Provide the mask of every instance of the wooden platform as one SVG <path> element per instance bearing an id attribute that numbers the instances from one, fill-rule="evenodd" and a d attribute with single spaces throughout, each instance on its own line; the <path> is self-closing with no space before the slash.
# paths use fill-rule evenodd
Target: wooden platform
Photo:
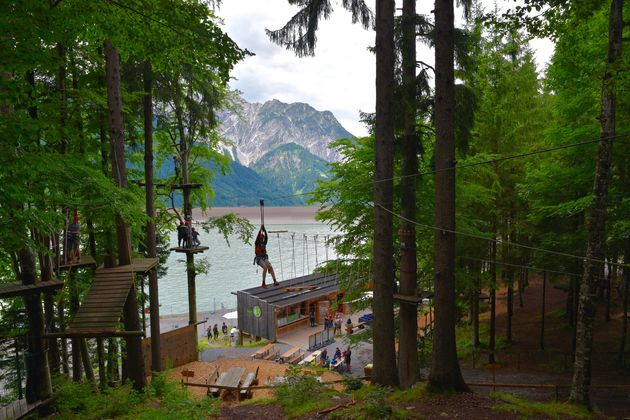
<path id="1" fill-rule="evenodd" d="M 0 420 L 15 420 L 23 418 L 37 409 L 41 406 L 45 404 L 49 404 L 54 398 L 54 396 L 44 401 L 38 401 L 34 403 L 30 404 L 27 403 L 25 398 L 15 401 L 6 406 L 0 408 Z"/>
<path id="2" fill-rule="evenodd" d="M 59 266 L 59 270 L 68 270 L 74 268 L 79 268 L 92 266 L 96 266 L 96 262 L 92 256 L 88 255 L 84 255 L 74 262 L 64 263 Z"/>
<path id="3" fill-rule="evenodd" d="M 147 272 L 158 263 L 158 258 L 144 258 L 142 259 L 134 259 L 131 265 L 127 265 L 110 268 L 99 268 L 88 292 L 68 329 L 62 334 L 67 337 L 105 337 L 121 335 L 138 335 L 142 332 L 118 331 L 117 327 L 128 295 L 133 286 L 135 274 Z"/>
<path id="4" fill-rule="evenodd" d="M 194 254 L 198 253 L 202 253 L 209 249 L 209 247 L 205 246 L 199 246 L 194 248 L 176 247 L 170 248 L 171 251 L 173 251 L 181 253 L 190 253 Z"/>
<path id="5" fill-rule="evenodd" d="M 0 298 L 6 298 L 22 296 L 44 292 L 49 293 L 62 288 L 64 284 L 64 282 L 57 280 L 51 280 L 44 282 L 36 282 L 35 284 L 25 285 L 19 282 L 14 282 L 6 284 L 0 284 Z"/>
<path id="6" fill-rule="evenodd" d="M 99 274 L 106 275 L 110 275 L 120 273 L 130 273 L 130 272 L 143 274 L 146 273 L 156 266 L 159 261 L 159 258 L 136 258 L 132 260 L 132 264 L 130 265 L 117 266 L 112 268 L 105 268 L 101 265 L 96 271 L 97 275 Z"/>

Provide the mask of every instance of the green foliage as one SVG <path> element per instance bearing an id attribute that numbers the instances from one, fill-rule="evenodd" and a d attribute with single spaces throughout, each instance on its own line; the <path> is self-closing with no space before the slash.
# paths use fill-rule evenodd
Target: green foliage
<path id="1" fill-rule="evenodd" d="M 61 379 L 58 385 L 59 397 L 54 404 L 58 411 L 57 417 L 64 419 L 80 418 L 91 419 L 109 418 L 142 419 L 204 418 L 208 416 L 218 415 L 220 411 L 220 401 L 214 399 L 192 400 L 188 394 L 188 390 L 175 381 L 166 379 L 166 374 L 162 372 L 153 377 L 150 384 L 146 387 L 143 394 L 134 391 L 129 384 L 112 388 L 107 388 L 102 392 L 98 392 L 91 384 L 78 383 L 65 379 Z"/>
<path id="2" fill-rule="evenodd" d="M 490 396 L 503 402 L 494 405 L 493 409 L 499 411 L 513 413 L 524 419 L 542 417 L 554 419 L 567 418 L 572 418 L 587 419 L 592 417 L 592 413 L 586 408 L 582 406 L 565 403 L 547 402 L 534 402 L 522 399 L 512 395 L 496 392 L 492 392 Z"/>
<path id="3" fill-rule="evenodd" d="M 345 418 L 349 417 L 353 418 L 376 419 L 396 419 L 401 417 L 393 408 L 389 398 L 391 396 L 392 390 L 388 388 L 381 387 L 377 385 L 371 385 L 363 387 L 352 394 L 357 402 L 356 406 L 350 408 L 339 412 L 333 415 L 333 417 L 341 418 Z"/>
<path id="4" fill-rule="evenodd" d="M 251 239 L 254 233 L 254 225 L 247 219 L 239 217 L 233 213 L 229 213 L 219 217 L 210 217 L 207 221 L 203 223 L 203 227 L 204 231 L 208 232 L 213 229 L 218 230 L 223 236 L 229 247 L 230 244 L 229 237 L 236 235 L 239 240 L 246 244 L 251 244 Z"/>
<path id="5" fill-rule="evenodd" d="M 363 381 L 357 378 L 349 377 L 344 380 L 345 392 L 350 392 L 358 390 L 363 386 Z"/>
<path id="6" fill-rule="evenodd" d="M 309 373 L 305 373 L 299 368 L 295 366 L 289 366 L 285 374 L 286 382 L 280 385 L 276 390 L 276 395 L 278 403 L 282 406 L 287 415 L 291 418 L 298 417 L 316 410 L 319 410 L 332 404 L 330 397 L 335 392 L 328 389 L 317 380 L 317 376 Z"/>

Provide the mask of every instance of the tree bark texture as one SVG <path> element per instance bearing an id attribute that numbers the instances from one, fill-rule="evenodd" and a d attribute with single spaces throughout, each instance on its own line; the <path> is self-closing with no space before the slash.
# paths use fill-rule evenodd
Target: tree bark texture
<path id="1" fill-rule="evenodd" d="M 52 393 L 52 387 L 47 353 L 43 336 L 44 330 L 44 317 L 41 300 L 41 295 L 37 293 L 23 296 L 28 321 L 27 342 L 27 351 L 25 355 L 26 373 L 26 399 L 29 404 L 37 401 L 47 399 Z M 35 254 L 31 249 L 23 248 L 18 253 L 21 281 L 24 285 L 35 284 L 37 275 Z"/>
<path id="2" fill-rule="evenodd" d="M 373 252 L 374 260 L 374 304 L 373 346 L 374 368 L 371 382 L 385 386 L 393 386 L 398 384 L 394 340 L 393 294 L 394 290 L 393 265 L 393 218 L 390 212 L 393 207 L 393 184 L 394 134 L 393 97 L 394 87 L 394 12 L 395 4 L 394 0 L 378 0 L 376 4 L 376 126 L 374 199 L 375 224 Z"/>
<path id="3" fill-rule="evenodd" d="M 587 246 L 582 283 L 579 290 L 576 337 L 576 350 L 570 400 L 590 407 L 590 391 L 593 335 L 593 324 L 596 310 L 595 299 L 596 286 L 602 263 L 594 260 L 603 260 L 605 247 L 605 221 L 607 209 L 607 198 L 612 156 L 612 140 L 609 138 L 615 134 L 615 111 L 616 103 L 615 80 L 615 66 L 621 54 L 623 21 L 623 0 L 612 0 L 609 21 L 609 46 L 602 86 L 600 120 L 600 137 L 593 190 L 593 198 L 587 221 Z"/>
<path id="4" fill-rule="evenodd" d="M 436 138 L 435 165 L 437 172 L 435 178 L 435 223 L 438 228 L 435 233 L 435 273 L 434 282 L 435 304 L 435 326 L 433 340 L 432 362 L 429 383 L 430 388 L 462 391 L 467 389 L 462 376 L 457 356 L 455 336 L 455 322 L 457 310 L 455 299 L 455 236 L 453 232 L 455 228 L 455 146 L 454 119 L 455 96 L 454 83 L 454 9 L 453 0 L 435 0 L 435 7 L 435 119 Z"/>
<path id="5" fill-rule="evenodd" d="M 110 132 L 112 171 L 114 180 L 120 188 L 126 188 L 127 184 L 124 149 L 122 103 L 120 88 L 120 67 L 118 50 L 112 45 L 111 40 L 107 39 L 104 43 L 104 48 L 106 59 L 106 77 Z M 125 337 L 127 358 L 129 365 L 129 378 L 133 381 L 135 390 L 140 390 L 146 386 L 143 351 L 141 338 L 137 336 Z M 118 213 L 116 219 L 119 265 L 129 265 L 131 261 L 131 248 L 127 225 Z M 124 319 L 125 329 L 129 331 L 140 329 L 135 285 L 132 286 L 126 300 L 124 311 Z"/>
<path id="6" fill-rule="evenodd" d="M 404 132 L 402 149 L 401 166 L 403 178 L 401 182 L 401 212 L 403 217 L 400 222 L 400 294 L 407 296 L 415 296 L 417 284 L 416 236 L 415 225 L 407 220 L 416 220 L 416 177 L 418 173 L 416 122 L 415 84 L 416 72 L 416 56 L 415 33 L 416 0 L 403 0 L 403 37 L 402 56 L 404 100 Z M 398 370 L 400 386 L 404 389 L 408 389 L 418 381 L 418 339 L 417 305 L 400 303 L 400 328 Z"/>
<path id="7" fill-rule="evenodd" d="M 623 271 L 624 280 L 623 297 L 622 328 L 621 332 L 619 352 L 618 358 L 619 364 L 623 365 L 625 358 L 626 345 L 628 325 L 628 313 L 630 286 L 630 268 L 624 266 Z M 630 240 L 626 240 L 626 249 L 624 255 L 624 260 L 626 264 L 630 261 Z"/>
<path id="8" fill-rule="evenodd" d="M 489 355 L 488 363 L 494 364 L 495 362 L 496 334 L 496 290 L 497 284 L 496 265 L 495 261 L 497 256 L 496 247 L 496 242 L 491 242 L 491 258 L 492 262 L 490 263 L 491 275 L 491 282 L 489 294 L 490 312 L 490 322 L 488 343 Z M 495 231 L 496 233 L 496 222 L 495 225 Z"/>
<path id="9" fill-rule="evenodd" d="M 145 163 L 145 174 L 146 212 L 149 220 L 146 227 L 147 241 L 147 257 L 152 258 L 157 257 L 157 245 L 155 221 L 155 208 L 154 201 L 155 197 L 154 176 L 153 166 L 154 162 L 153 151 L 153 124 L 152 100 L 153 78 L 152 67 L 150 61 L 145 61 L 143 74 L 145 95 L 143 100 L 145 153 L 144 157 Z M 158 285 L 157 269 L 153 268 L 149 273 L 150 317 L 152 364 L 151 369 L 154 373 L 162 371 L 160 331 Z"/>

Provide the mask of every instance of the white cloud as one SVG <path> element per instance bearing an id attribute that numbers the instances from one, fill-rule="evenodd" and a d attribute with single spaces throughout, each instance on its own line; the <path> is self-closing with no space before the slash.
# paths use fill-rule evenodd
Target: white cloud
<path id="1" fill-rule="evenodd" d="M 271 43 L 265 33 L 265 29 L 280 29 L 299 9 L 288 4 L 287 0 L 224 0 L 218 14 L 225 22 L 224 29 L 241 48 L 245 48 L 256 54 L 237 65 L 233 73 L 235 79 L 231 84 L 232 88 L 240 90 L 247 101 L 254 102 L 264 102 L 273 98 L 286 102 L 306 102 L 321 111 L 330 110 L 345 128 L 355 135 L 366 135 L 368 130 L 359 122 L 359 111 L 373 112 L 375 104 L 375 57 L 366 49 L 374 44 L 374 32 L 352 23 L 350 14 L 336 2 L 330 19 L 321 23 L 317 34 L 318 40 L 314 57 L 299 58 L 292 52 Z M 553 52 L 553 45 L 547 40 L 536 40 L 531 46 L 536 50 L 539 69 L 543 68 Z M 429 63 L 433 62 L 433 51 L 422 45 L 418 45 L 418 58 Z M 433 2 L 418 2 L 418 13 L 429 14 L 433 7 Z M 484 0 L 488 8 L 493 8 L 494 1 Z M 368 0 L 368 4 L 374 5 L 374 0 Z"/>

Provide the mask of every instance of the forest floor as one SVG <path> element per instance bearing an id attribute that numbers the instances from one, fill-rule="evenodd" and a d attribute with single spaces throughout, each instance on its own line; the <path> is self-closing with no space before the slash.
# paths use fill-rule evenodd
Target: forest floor
<path id="1" fill-rule="evenodd" d="M 508 320 L 507 311 L 507 291 L 503 289 L 497 292 L 497 348 L 495 364 L 489 364 L 487 351 L 482 350 L 473 357 L 471 353 L 460 361 L 467 383 L 480 382 L 494 382 L 508 384 L 531 384 L 558 385 L 558 401 L 566 401 L 568 397 L 572 368 L 573 329 L 566 318 L 567 292 L 548 281 L 545 296 L 545 326 L 542 341 L 545 350 L 541 350 L 541 333 L 543 280 L 541 275 L 530 275 L 529 284 L 523 292 L 523 307 L 519 307 L 518 290 L 514 294 L 514 311 L 512 319 L 512 343 L 506 342 Z M 604 302 L 598 305 L 594 328 L 592 378 L 592 385 L 630 385 L 630 350 L 626 346 L 625 368 L 617 362 L 622 326 L 621 298 L 613 298 L 611 306 L 611 320 L 606 322 L 605 316 L 606 310 Z M 598 410 L 610 416 L 625 418 L 630 415 L 630 389 L 591 389 L 592 402 Z M 535 400 L 546 400 L 555 399 L 555 389 L 513 388 L 496 388 L 497 390 Z M 476 393 L 487 394 L 494 390 L 490 387 L 471 387 Z M 481 315 L 480 323 L 487 327 L 489 323 L 489 311 Z M 488 343 L 482 334 L 482 345 Z"/>
<path id="2" fill-rule="evenodd" d="M 505 341 L 507 326 L 507 294 L 504 289 L 497 292 L 497 348 L 495 364 L 488 364 L 487 339 L 489 312 L 484 312 L 481 317 L 481 348 L 473 355 L 469 343 L 469 331 L 464 326 L 459 334 L 462 372 L 467 383 L 485 383 L 550 386 L 546 388 L 523 388 L 471 386 L 471 393 L 431 396 L 424 394 L 416 399 L 393 403 L 394 408 L 407 413 L 411 417 L 419 416 L 426 419 L 460 418 L 465 419 L 514 419 L 523 417 L 507 410 L 496 410 L 500 406 L 506 407 L 504 398 L 491 393 L 496 390 L 532 401 L 555 401 L 566 402 L 571 381 L 573 329 L 569 325 L 565 316 L 567 293 L 549 282 L 546 287 L 544 350 L 541 350 L 542 277 L 530 276 L 529 285 L 523 292 L 523 307 L 519 306 L 518 290 L 514 294 L 514 313 L 512 319 L 512 343 Z M 621 367 L 616 361 L 621 329 L 621 314 L 618 300 L 613 300 L 611 321 L 605 321 L 605 308 L 602 304 L 598 309 L 595 327 L 592 381 L 593 385 L 626 385 L 630 383 L 630 369 Z M 248 372 L 260 366 L 259 378 L 262 384 L 285 373 L 286 365 L 251 359 L 236 355 L 208 362 L 197 362 L 172 370 L 171 377 L 179 380 L 183 368 L 196 371 L 194 381 L 201 382 L 214 365 L 222 371 L 234 366 L 245 367 Z M 268 390 L 254 391 L 254 398 L 244 405 L 229 398 L 223 406 L 221 418 L 248 418 L 283 419 L 288 417 L 279 404 L 269 403 L 272 392 Z M 593 389 L 591 395 L 598 414 L 594 418 L 630 418 L 630 389 Z M 339 394 L 332 403 L 338 405 L 355 404 L 350 394 Z M 524 418 L 575 418 L 570 415 L 547 415 L 538 413 Z M 205 397 L 205 388 L 189 388 L 197 398 Z M 330 414 L 320 415 L 313 413 L 299 418 L 327 418 Z M 324 380 L 333 380 L 341 376 L 326 371 Z M 352 414 L 343 415 L 345 408 L 340 408 L 341 418 L 353 418 Z M 626 366 L 630 365 L 630 357 L 626 357 Z M 343 386 L 338 384 L 337 390 L 341 391 Z"/>

